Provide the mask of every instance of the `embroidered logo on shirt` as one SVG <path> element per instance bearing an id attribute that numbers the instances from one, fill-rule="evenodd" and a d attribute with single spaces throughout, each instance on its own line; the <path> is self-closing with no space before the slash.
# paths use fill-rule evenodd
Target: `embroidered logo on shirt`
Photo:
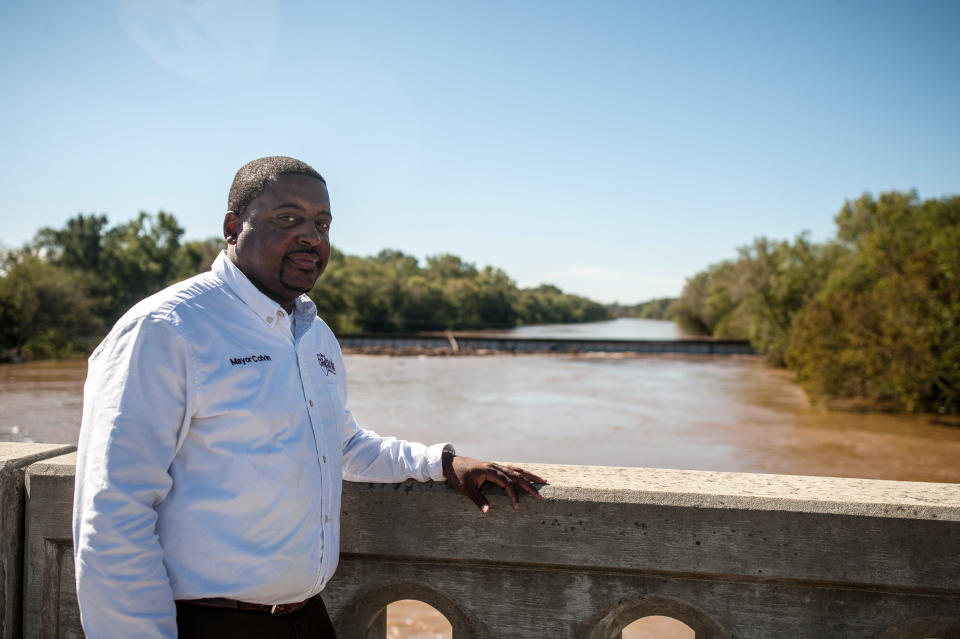
<path id="1" fill-rule="evenodd" d="M 272 361 L 270 356 L 266 354 L 255 354 L 250 356 L 232 357 L 229 359 L 230 363 L 234 366 L 266 361 Z"/>
<path id="2" fill-rule="evenodd" d="M 334 363 L 329 359 L 321 353 L 317 353 L 318 362 L 325 373 L 325 376 L 329 376 L 331 374 L 336 374 Z"/>

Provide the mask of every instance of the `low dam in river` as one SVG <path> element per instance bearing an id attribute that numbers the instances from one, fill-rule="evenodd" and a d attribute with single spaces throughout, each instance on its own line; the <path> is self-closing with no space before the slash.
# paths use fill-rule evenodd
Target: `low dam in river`
<path id="1" fill-rule="evenodd" d="M 422 349 L 454 352 L 465 351 L 487 351 L 517 353 L 623 353 L 713 355 L 751 355 L 756 353 L 748 341 L 740 340 L 697 339 L 653 340 L 579 338 L 514 337 L 474 334 L 387 334 L 365 333 L 366 334 L 339 335 L 338 339 L 342 347 L 352 349 Z"/>
<path id="2" fill-rule="evenodd" d="M 633 620 L 660 614 L 685 622 L 700 639 L 947 639 L 960 637 L 960 484 L 657 469 L 523 464 L 549 479 L 540 503 L 525 497 L 516 513 L 501 489 L 486 490 L 493 508 L 487 516 L 443 483 L 343 484 L 341 566 L 323 594 L 341 639 L 384 639 L 386 605 L 401 599 L 417 599 L 432 605 L 452 623 L 454 639 L 616 639 Z M 71 446 L 0 442 L 0 575 L 0 637 L 29 639 L 82 637 L 75 596 L 70 520 L 76 459 Z"/>

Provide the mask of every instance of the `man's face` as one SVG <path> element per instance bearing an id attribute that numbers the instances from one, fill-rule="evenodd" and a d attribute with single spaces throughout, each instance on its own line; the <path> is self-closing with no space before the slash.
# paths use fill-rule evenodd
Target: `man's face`
<path id="1" fill-rule="evenodd" d="M 276 182 L 267 185 L 262 194 L 252 201 L 241 216 L 229 211 L 224 219 L 224 233 L 228 246 L 228 256 L 259 290 L 290 312 L 297 296 L 310 290 L 327 266 L 330 254 L 329 229 L 332 218 L 328 193 L 324 182 L 313 177 L 297 174 L 283 174 Z"/>

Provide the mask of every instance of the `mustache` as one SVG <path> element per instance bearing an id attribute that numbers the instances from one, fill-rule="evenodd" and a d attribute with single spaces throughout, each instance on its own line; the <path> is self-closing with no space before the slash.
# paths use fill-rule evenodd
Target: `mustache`
<path id="1" fill-rule="evenodd" d="M 307 249 L 303 249 L 301 250 L 293 251 L 286 254 L 286 256 L 305 255 L 313 256 L 322 262 L 322 255 L 319 250 Z"/>

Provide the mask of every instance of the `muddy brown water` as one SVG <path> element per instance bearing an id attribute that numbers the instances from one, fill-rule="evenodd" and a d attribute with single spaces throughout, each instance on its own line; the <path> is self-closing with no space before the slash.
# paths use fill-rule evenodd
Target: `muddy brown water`
<path id="1" fill-rule="evenodd" d="M 346 355 L 351 408 L 362 424 L 383 433 L 426 442 L 453 441 L 464 454 L 507 461 L 633 466 L 951 482 L 960 482 L 960 427 L 940 423 L 934 416 L 849 413 L 813 407 L 788 373 L 769 369 L 757 358 L 718 357 L 497 355 L 480 357 L 394 357 Z M 0 440 L 77 443 L 85 362 L 79 361 L 0 364 Z"/>
<path id="2" fill-rule="evenodd" d="M 921 481 L 960 482 L 960 428 L 929 416 L 837 412 L 813 406 L 788 373 L 770 369 L 757 357 L 723 357 L 500 355 L 470 357 L 391 357 L 348 354 L 345 359 L 350 383 L 350 406 L 361 423 L 380 432 L 425 442 L 452 441 L 464 455 L 508 461 L 630 466 L 838 476 Z M 77 443 L 85 361 L 0 364 L 0 440 Z M 449 624 L 423 603 L 405 602 L 390 605 L 388 636 L 415 639 L 449 637 Z M 690 630 L 670 620 L 651 619 L 624 632 L 624 637 L 692 637 Z"/>

